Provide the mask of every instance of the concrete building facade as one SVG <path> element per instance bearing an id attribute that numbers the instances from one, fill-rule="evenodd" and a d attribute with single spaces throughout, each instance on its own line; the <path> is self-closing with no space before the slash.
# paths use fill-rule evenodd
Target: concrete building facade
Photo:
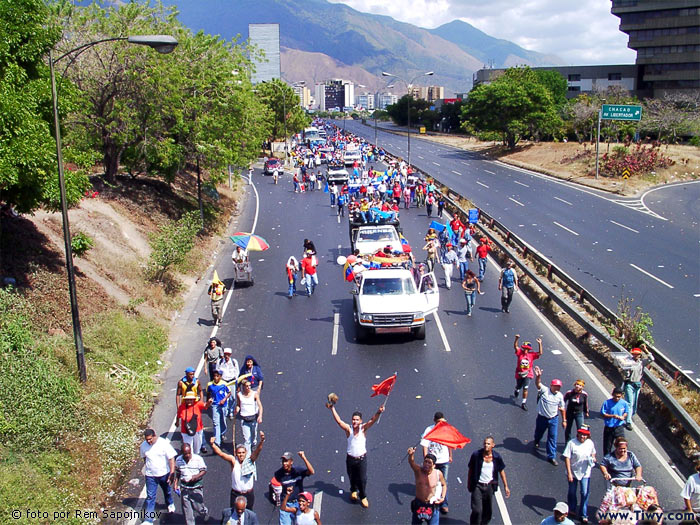
<path id="1" fill-rule="evenodd" d="M 280 45 L 280 37 L 279 24 L 249 24 L 249 37 L 250 43 L 261 49 L 264 53 L 264 58 L 251 57 L 255 70 L 252 75 L 252 83 L 256 84 L 263 81 L 268 81 L 281 78 Z"/>

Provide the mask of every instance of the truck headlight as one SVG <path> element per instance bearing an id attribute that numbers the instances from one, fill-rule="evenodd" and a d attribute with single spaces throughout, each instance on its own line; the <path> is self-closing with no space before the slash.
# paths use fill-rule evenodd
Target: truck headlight
<path id="1" fill-rule="evenodd" d="M 360 321 L 363 322 L 372 322 L 372 314 L 361 314 L 360 317 Z"/>

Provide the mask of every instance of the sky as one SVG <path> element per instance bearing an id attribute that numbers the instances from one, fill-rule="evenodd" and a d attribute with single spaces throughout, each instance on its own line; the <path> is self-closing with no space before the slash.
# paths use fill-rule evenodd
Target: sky
<path id="1" fill-rule="evenodd" d="M 489 35 L 511 41 L 526 49 L 560 57 L 566 65 L 603 64 L 633 64 L 637 53 L 627 48 L 628 36 L 618 30 L 619 18 L 611 14 L 611 0 L 346 0 L 328 0 L 334 3 L 344 3 L 359 11 L 390 16 L 397 20 L 425 28 L 434 28 L 456 19 L 461 19 Z"/>

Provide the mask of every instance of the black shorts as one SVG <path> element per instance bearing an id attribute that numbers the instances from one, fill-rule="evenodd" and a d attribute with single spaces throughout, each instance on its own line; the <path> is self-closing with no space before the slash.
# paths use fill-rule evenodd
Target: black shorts
<path id="1" fill-rule="evenodd" d="M 516 389 L 521 390 L 519 389 L 527 390 L 529 386 L 531 379 L 528 377 L 518 377 L 516 380 Z"/>

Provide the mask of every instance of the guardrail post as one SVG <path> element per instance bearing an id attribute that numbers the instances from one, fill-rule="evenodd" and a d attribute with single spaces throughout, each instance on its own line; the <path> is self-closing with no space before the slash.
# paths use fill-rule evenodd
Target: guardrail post
<path id="1" fill-rule="evenodd" d="M 551 264 L 550 263 L 547 267 L 547 279 L 550 280 L 551 280 L 553 271 L 553 265 Z"/>
<path id="2" fill-rule="evenodd" d="M 585 290 L 583 289 L 582 288 L 579 294 L 579 303 L 583 304 L 584 302 Z"/>

